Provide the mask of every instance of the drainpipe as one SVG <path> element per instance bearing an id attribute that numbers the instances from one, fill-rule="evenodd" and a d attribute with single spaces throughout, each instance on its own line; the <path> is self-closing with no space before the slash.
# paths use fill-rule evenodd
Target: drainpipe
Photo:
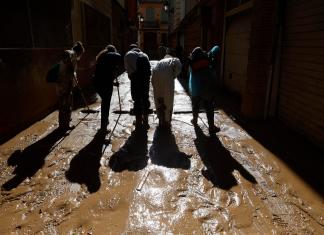
<path id="1" fill-rule="evenodd" d="M 35 48 L 35 42 L 33 32 L 32 22 L 31 17 L 30 4 L 30 0 L 27 0 L 26 4 L 27 4 L 28 19 L 29 23 L 29 28 L 32 44 L 32 48 Z"/>

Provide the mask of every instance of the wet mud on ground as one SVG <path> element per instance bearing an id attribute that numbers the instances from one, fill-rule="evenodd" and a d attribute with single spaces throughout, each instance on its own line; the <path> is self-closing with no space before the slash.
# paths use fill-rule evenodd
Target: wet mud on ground
<path id="1" fill-rule="evenodd" d="M 73 123 L 77 127 L 66 135 L 57 131 L 57 111 L 51 114 L 0 146 L 0 182 L 2 186 L 0 200 L 0 234 L 190 234 L 324 234 L 324 213 L 323 198 L 318 194 L 296 174 L 280 159 L 257 141 L 222 109 L 215 110 L 215 124 L 222 130 L 213 137 L 209 137 L 206 118 L 203 113 L 199 115 L 199 126 L 195 128 L 191 125 L 190 100 L 180 83 L 176 81 L 175 105 L 171 132 L 156 128 L 158 121 L 155 114 L 151 114 L 149 119 L 151 128 L 147 131 L 134 129 L 132 124 L 134 117 L 124 112 L 118 113 L 119 107 L 116 89 L 113 95 L 109 128 L 113 129 L 117 119 L 118 121 L 110 142 L 106 141 L 110 136 L 97 133 L 100 123 L 100 113 L 84 114 L 77 110 L 73 112 Z M 132 106 L 127 76 L 122 75 L 120 79 L 120 91 L 123 110 L 129 110 Z M 100 103 L 93 103 L 91 109 L 100 109 Z"/>

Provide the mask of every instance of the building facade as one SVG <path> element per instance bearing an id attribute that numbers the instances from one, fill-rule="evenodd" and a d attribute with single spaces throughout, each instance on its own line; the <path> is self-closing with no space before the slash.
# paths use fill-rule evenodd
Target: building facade
<path id="1" fill-rule="evenodd" d="M 322 23 L 324 19 L 324 3 L 318 0 L 310 1 L 303 1 L 297 0 L 284 2 L 263 0 L 245 1 L 235 5 L 235 1 L 228 0 L 225 16 L 225 35 L 224 72 L 223 80 L 226 87 L 231 90 L 239 93 L 242 99 L 241 111 L 246 117 L 264 119 L 275 118 L 280 120 L 318 145 L 324 148 L 324 95 L 324 84 L 323 75 L 324 47 L 321 42 L 324 38 Z"/>
<path id="2" fill-rule="evenodd" d="M 180 1 L 174 0 L 173 8 L 170 9 L 170 14 L 173 19 L 174 25 L 171 29 L 169 35 L 170 47 L 175 48 L 178 56 L 185 62 L 185 58 L 189 56 L 192 50 L 197 46 L 201 47 L 205 50 L 209 50 L 215 45 L 219 45 L 222 51 L 223 35 L 223 16 L 224 12 L 223 1 L 202 0 L 204 1 L 192 0 Z M 188 66 L 184 62 L 184 74 L 187 74 Z M 220 67 L 218 65 L 217 72 L 218 74 L 217 78 L 219 81 Z M 221 54 L 217 60 L 221 61 Z M 180 3 L 182 7 L 179 7 Z"/>
<path id="3" fill-rule="evenodd" d="M 125 35 L 129 35 L 126 10 L 127 4 L 120 1 L 125 7 L 116 1 L 94 0 L 59 0 L 53 1 L 31 0 L 20 1 L 18 8 L 16 2 L 6 2 L 0 9 L 1 26 L 0 49 L 0 73 L 1 105 L 6 111 L 0 117 L 0 135 L 1 139 L 32 123 L 52 111 L 58 101 L 54 85 L 46 83 L 45 76 L 50 67 L 57 61 L 64 50 L 71 47 L 74 41 L 81 40 L 84 44 L 86 51 L 80 62 L 78 69 L 78 78 L 81 85 L 86 86 L 90 84 L 90 77 L 93 71 L 95 63 L 95 55 L 109 43 L 116 43 L 118 50 L 124 50 L 129 43 L 121 37 L 121 28 Z M 118 28 L 113 26 L 118 24 Z"/>
<path id="4" fill-rule="evenodd" d="M 324 2 L 320 0 L 305 1 L 301 0 L 281 1 L 257 0 L 245 0 L 239 1 L 233 0 L 203 1 L 186 0 L 186 15 L 170 34 L 170 41 L 174 47 L 178 44 L 183 45 L 185 57 L 189 55 L 190 50 L 198 45 L 208 50 L 213 43 L 219 44 L 221 48 L 221 55 L 219 75 L 219 84 L 225 89 L 237 94 L 241 99 L 241 112 L 245 117 L 253 119 L 268 119 L 273 118 L 278 119 L 286 124 L 292 129 L 302 134 L 320 147 L 324 148 L 324 78 L 323 74 L 324 62 L 324 48 L 323 44 L 324 38 Z"/>
<path id="5" fill-rule="evenodd" d="M 144 52 L 148 54 L 151 59 L 158 59 L 158 46 L 167 46 L 168 42 L 168 12 L 164 8 L 164 1 L 158 0 L 143 0 L 139 1 L 138 14 L 139 19 L 138 30 L 138 42 L 139 46 Z"/>

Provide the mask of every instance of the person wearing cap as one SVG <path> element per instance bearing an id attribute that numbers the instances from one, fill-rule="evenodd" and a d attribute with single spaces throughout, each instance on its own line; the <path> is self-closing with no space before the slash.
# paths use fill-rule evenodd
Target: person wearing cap
<path id="1" fill-rule="evenodd" d="M 121 66 L 122 68 L 122 58 L 120 54 L 116 50 L 115 46 L 110 44 L 106 46 L 104 50 L 100 51 L 96 57 L 96 66 L 95 73 L 93 79 L 93 83 L 96 91 L 100 97 L 102 101 L 101 102 L 101 124 L 100 131 L 105 132 L 111 131 L 107 129 L 109 122 L 109 114 L 111 98 L 113 90 L 113 85 L 119 86 L 118 82 L 114 82 L 121 73 L 122 71 Z"/>
<path id="2" fill-rule="evenodd" d="M 138 48 L 136 44 L 132 44 L 129 51 L 125 54 L 124 61 L 125 68 L 128 74 L 128 76 L 131 82 L 131 95 L 134 102 L 134 106 L 133 111 L 136 118 L 135 124 L 136 128 L 140 128 L 149 129 L 148 118 L 149 110 L 150 106 L 149 95 L 149 89 L 151 72 L 151 68 L 148 56 Z"/>

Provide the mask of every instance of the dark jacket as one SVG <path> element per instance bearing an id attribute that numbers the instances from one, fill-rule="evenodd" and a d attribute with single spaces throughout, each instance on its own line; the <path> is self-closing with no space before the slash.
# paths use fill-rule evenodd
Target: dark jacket
<path id="1" fill-rule="evenodd" d="M 95 86 L 112 86 L 113 84 L 114 79 L 115 79 L 121 74 L 122 70 L 121 71 L 122 65 L 122 58 L 120 54 L 115 52 L 108 52 L 101 54 L 97 60 L 97 61 L 94 78 L 93 78 Z"/>

